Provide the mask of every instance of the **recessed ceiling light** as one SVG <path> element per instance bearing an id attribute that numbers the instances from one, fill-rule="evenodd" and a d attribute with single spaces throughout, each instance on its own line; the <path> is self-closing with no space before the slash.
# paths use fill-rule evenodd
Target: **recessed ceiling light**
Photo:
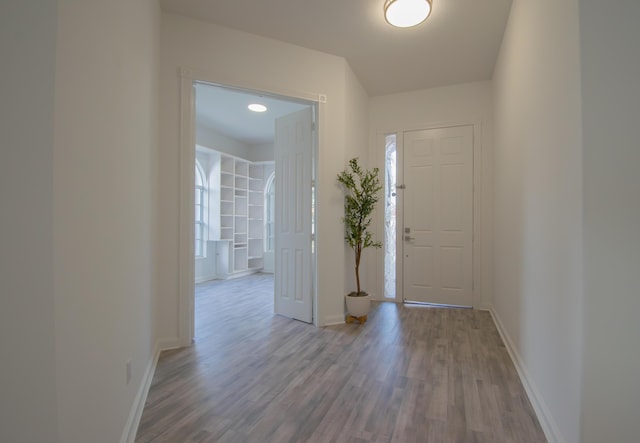
<path id="1" fill-rule="evenodd" d="M 384 13 L 386 21 L 395 27 L 411 27 L 422 23 L 429 15 L 431 11 L 431 6 L 432 0 L 386 0 L 384 7 Z"/>
<path id="2" fill-rule="evenodd" d="M 261 104 L 253 103 L 248 106 L 248 109 L 254 112 L 265 112 L 267 109 L 267 107 Z"/>

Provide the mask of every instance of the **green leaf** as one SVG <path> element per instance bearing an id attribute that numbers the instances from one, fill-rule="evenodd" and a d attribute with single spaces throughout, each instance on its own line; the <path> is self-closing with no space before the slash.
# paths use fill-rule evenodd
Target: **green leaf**
<path id="1" fill-rule="evenodd" d="M 384 188 L 380 182 L 378 167 L 371 170 L 364 169 L 359 165 L 358 158 L 352 158 L 348 163 L 348 169 L 338 174 L 337 181 L 343 186 L 345 193 L 344 213 L 343 222 L 345 226 L 345 240 L 356 254 L 356 261 L 355 265 L 357 292 L 361 292 L 360 287 L 359 274 L 360 254 L 363 249 L 371 247 L 376 248 L 382 247 L 382 243 L 374 241 L 372 234 L 368 229 L 372 221 L 371 216 L 374 211 L 379 198 L 379 192 Z"/>

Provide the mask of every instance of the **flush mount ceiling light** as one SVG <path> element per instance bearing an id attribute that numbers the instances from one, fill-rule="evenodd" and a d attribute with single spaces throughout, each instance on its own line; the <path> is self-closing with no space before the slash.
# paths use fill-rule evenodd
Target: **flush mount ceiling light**
<path id="1" fill-rule="evenodd" d="M 259 112 L 259 113 L 267 111 L 267 107 L 261 104 L 254 103 L 249 105 L 248 104 L 248 109 L 254 112 Z"/>
<path id="2" fill-rule="evenodd" d="M 414 26 L 423 22 L 430 14 L 431 10 L 432 0 L 386 0 L 384 6 L 384 13 L 386 21 L 393 26 L 405 28 Z"/>

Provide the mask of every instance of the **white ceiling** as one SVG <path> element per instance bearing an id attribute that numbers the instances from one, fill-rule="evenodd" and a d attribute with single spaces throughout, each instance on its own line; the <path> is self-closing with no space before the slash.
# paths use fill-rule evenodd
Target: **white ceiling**
<path id="1" fill-rule="evenodd" d="M 310 106 L 311 104 L 279 99 L 271 96 L 259 95 L 247 92 L 233 90 L 213 85 L 198 83 L 196 87 L 196 119 L 198 125 L 205 126 L 220 134 L 236 140 L 248 145 L 255 145 L 273 142 L 275 127 L 275 119 L 282 116 Z M 267 112 L 257 113 L 249 110 L 248 105 L 252 103 L 259 103 L 268 107 Z"/>
<path id="2" fill-rule="evenodd" d="M 433 0 L 433 12 L 424 23 L 414 28 L 393 28 L 383 18 L 383 0 L 160 0 L 164 11 L 189 17 L 344 57 L 370 96 L 374 96 L 490 79 L 502 39 L 512 0 Z M 299 108 L 299 104 L 289 107 L 286 102 L 263 96 L 270 104 L 270 112 L 263 114 L 253 114 L 246 110 L 248 95 L 211 86 L 199 88 L 197 110 L 199 123 L 205 124 L 220 133 L 250 145 L 273 141 L 273 119 Z"/>
<path id="3" fill-rule="evenodd" d="M 160 0 L 163 10 L 344 57 L 370 96 L 374 96 L 490 79 L 499 49 L 512 0 L 434 0 L 431 16 L 422 24 L 414 28 L 395 28 L 387 24 L 383 17 L 383 0 Z"/>

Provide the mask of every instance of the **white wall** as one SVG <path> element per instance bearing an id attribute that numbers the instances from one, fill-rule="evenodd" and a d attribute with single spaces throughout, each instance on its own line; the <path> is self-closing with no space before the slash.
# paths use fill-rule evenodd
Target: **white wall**
<path id="1" fill-rule="evenodd" d="M 195 277 L 195 283 L 199 283 L 215 279 L 218 277 L 216 268 L 217 264 L 216 255 L 216 243 L 213 241 L 205 241 L 204 246 L 206 249 L 206 253 L 204 257 L 196 257 L 194 273 Z"/>
<path id="2" fill-rule="evenodd" d="M 638 343 L 640 336 L 638 274 L 640 259 L 640 207 L 639 203 L 640 189 L 640 147 L 638 129 L 640 118 L 640 27 L 640 3 L 632 1 L 599 2 L 592 0 L 580 0 L 580 30 L 582 81 L 582 105 L 584 152 L 583 162 L 584 186 L 584 250 L 585 284 L 584 324 L 585 329 L 582 430 L 582 443 L 595 443 L 604 441 L 626 443 L 637 442 L 640 437 L 640 355 Z"/>
<path id="3" fill-rule="evenodd" d="M 344 161 L 340 171 L 347 167 L 347 163 L 351 158 L 358 157 L 362 166 L 370 168 L 376 166 L 369 164 L 367 148 L 367 133 L 369 112 L 367 110 L 369 97 L 351 70 L 347 66 L 345 70 L 346 94 L 344 115 L 345 127 L 345 138 Z M 340 221 L 341 231 L 345 253 L 345 268 L 344 295 L 356 290 L 355 269 L 355 252 L 344 242 L 344 226 L 341 219 L 344 214 L 344 196 L 342 188 L 338 184 L 334 175 L 333 187 L 338 186 L 342 199 L 339 211 L 333 216 Z M 364 250 L 359 271 L 362 289 L 373 294 L 372 275 L 367 273 L 367 264 L 371 260 L 370 251 Z"/>
<path id="4" fill-rule="evenodd" d="M 579 39 L 577 1 L 536 1 L 514 0 L 493 79 L 495 132 L 494 171 L 495 206 L 494 251 L 494 313 L 513 349 L 516 362 L 520 367 L 550 441 L 580 442 L 580 403 L 582 335 L 582 202 Z"/>
<path id="5" fill-rule="evenodd" d="M 0 2 L 0 90 L 0 235 L 0 387 L 0 442 L 58 442 L 56 417 L 54 312 L 52 207 L 53 203 L 53 129 L 56 22 L 56 1 L 9 2 Z"/>
<path id="6" fill-rule="evenodd" d="M 476 240 L 476 245 L 480 245 L 482 268 L 478 270 L 475 277 L 478 290 L 477 307 L 489 307 L 491 300 L 491 257 L 492 161 L 492 90 L 490 82 L 478 82 L 391 95 L 374 97 L 370 101 L 370 163 L 380 168 L 383 177 L 385 156 L 383 134 L 396 132 L 401 136 L 402 130 L 411 130 L 453 123 L 480 124 L 480 148 L 482 156 L 481 186 L 475 190 L 482 195 L 481 218 L 475 222 L 480 224 L 481 238 Z M 382 299 L 384 295 L 384 250 L 379 248 L 376 252 L 376 259 L 368 261 L 367 276 L 375 276 L 370 282 L 375 286 L 375 294 Z M 384 215 L 382 210 L 377 215 L 377 239 L 384 239 L 383 225 Z"/>
<path id="7" fill-rule="evenodd" d="M 274 142 L 270 142 L 268 143 L 264 143 L 252 145 L 249 146 L 248 158 L 247 159 L 254 162 L 269 161 L 274 161 L 275 157 L 274 150 Z"/>
<path id="8" fill-rule="evenodd" d="M 335 185 L 335 177 L 344 164 L 345 134 L 352 132 L 366 132 L 366 127 L 347 128 L 343 116 L 349 89 L 354 86 L 345 82 L 345 73 L 348 68 L 344 59 L 280 42 L 169 14 L 164 14 L 162 27 L 161 86 L 162 90 L 160 152 L 159 162 L 161 179 L 159 192 L 163 197 L 160 204 L 160 298 L 161 307 L 158 317 L 163 337 L 176 338 L 178 334 L 177 311 L 178 290 L 179 140 L 179 67 L 192 69 L 194 73 L 206 76 L 208 81 L 279 93 L 326 94 L 328 103 L 320 105 L 318 166 L 319 174 L 318 213 L 318 305 L 316 311 L 319 325 L 343 320 L 344 263 L 342 225 L 338 215 L 342 210 L 341 194 Z M 360 113 L 367 113 L 364 107 Z"/>
<path id="9" fill-rule="evenodd" d="M 156 1 L 104 3 L 86 0 L 59 2 L 3 2 L 0 8 L 0 48 L 2 59 L 2 86 L 0 188 L 2 211 L 0 324 L 3 354 L 0 440 L 15 442 L 119 442 L 145 370 L 152 358 L 153 314 L 153 218 L 157 93 L 159 13 Z M 134 366 L 130 385 L 125 384 L 125 362 L 130 358 Z"/>
<path id="10" fill-rule="evenodd" d="M 248 145 L 237 140 L 221 135 L 211 128 L 197 124 L 196 129 L 196 144 L 203 146 L 228 154 L 254 162 L 270 161 L 274 161 L 274 143 L 272 142 L 252 145 Z"/>
<path id="11" fill-rule="evenodd" d="M 146 368 L 153 358 L 155 199 L 158 90 L 160 12 L 156 0 L 128 1 L 67 0 L 58 4 L 55 97 L 55 139 L 53 161 L 53 239 L 56 361 L 59 440 L 66 443 L 112 443 L 120 440 Z M 132 381 L 127 385 L 125 367 L 127 360 L 132 361 Z"/>
<path id="12" fill-rule="evenodd" d="M 250 152 L 249 146 L 239 141 L 220 134 L 208 127 L 197 123 L 196 128 L 196 144 L 224 153 L 249 160 Z"/>

